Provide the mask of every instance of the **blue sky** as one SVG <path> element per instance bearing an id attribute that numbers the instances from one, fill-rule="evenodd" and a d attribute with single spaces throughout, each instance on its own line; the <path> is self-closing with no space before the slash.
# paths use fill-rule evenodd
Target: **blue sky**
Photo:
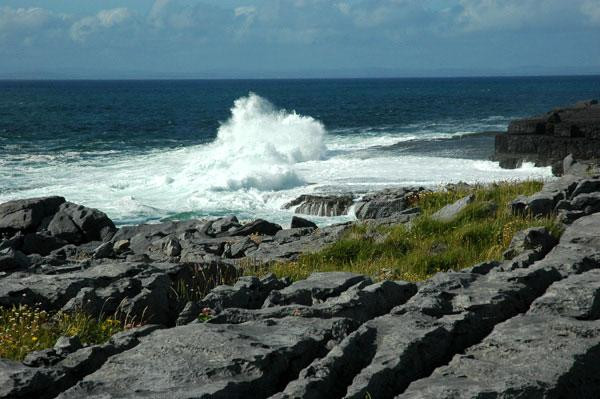
<path id="1" fill-rule="evenodd" d="M 0 77 L 141 77 L 302 77 L 427 76 L 600 73 L 600 0 L 245 0 L 1 0 L 0 5 Z"/>

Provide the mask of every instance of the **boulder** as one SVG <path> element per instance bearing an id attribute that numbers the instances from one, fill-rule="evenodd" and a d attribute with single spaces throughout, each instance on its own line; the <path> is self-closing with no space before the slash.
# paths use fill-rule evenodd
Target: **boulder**
<path id="1" fill-rule="evenodd" d="M 130 241 L 128 240 L 119 240 L 113 243 L 113 250 L 116 254 L 120 254 L 129 250 L 130 245 Z"/>
<path id="2" fill-rule="evenodd" d="M 231 258 L 235 259 L 244 257 L 248 251 L 255 250 L 258 246 L 253 240 L 247 237 L 242 238 L 244 239 L 238 241 L 226 244 L 223 254 L 223 257 L 227 258 Z"/>
<path id="3" fill-rule="evenodd" d="M 27 232 L 32 232 L 36 230 L 45 218 L 54 214 L 65 201 L 64 197 L 47 197 L 10 201 L 0 205 L 0 235 L 5 234 L 12 234 L 18 231 Z"/>
<path id="4" fill-rule="evenodd" d="M 188 301 L 179 315 L 176 321 L 176 325 L 178 326 L 182 325 L 187 324 L 197 319 L 200 314 L 201 309 L 195 301 Z"/>
<path id="5" fill-rule="evenodd" d="M 169 257 L 175 257 L 180 255 L 182 250 L 182 248 L 180 242 L 175 238 L 167 238 L 162 244 L 162 250 L 165 255 Z"/>
<path id="6" fill-rule="evenodd" d="M 259 309 L 271 291 L 282 289 L 290 284 L 287 280 L 279 280 L 274 275 L 270 274 L 260 279 L 248 276 L 240 277 L 233 286 L 227 285 L 221 285 L 214 288 L 200 303 L 200 307 L 206 307 L 218 311 L 231 307 L 249 309 Z"/>
<path id="7" fill-rule="evenodd" d="M 557 244 L 558 240 L 544 227 L 535 227 L 517 232 L 513 238 L 507 250 L 503 253 L 504 258 L 509 260 L 529 250 L 534 250 L 540 253 L 540 258 L 545 255 Z"/>
<path id="8" fill-rule="evenodd" d="M 114 256 L 114 252 L 112 243 L 108 242 L 101 243 L 94 251 L 93 255 L 92 255 L 94 259 L 110 258 Z"/>
<path id="9" fill-rule="evenodd" d="M 43 256 L 50 254 L 51 252 L 68 244 L 68 242 L 57 237 L 53 236 L 45 232 L 40 233 L 30 233 L 25 235 L 21 249 L 26 254 L 39 254 Z"/>
<path id="10" fill-rule="evenodd" d="M 323 301 L 330 297 L 338 295 L 352 286 L 359 283 L 366 285 L 370 284 L 371 280 L 367 276 L 345 272 L 333 272 L 329 273 L 313 273 L 307 279 L 298 281 L 283 289 L 271 291 L 263 306 L 264 308 L 291 304 L 310 305 Z"/>
<path id="11" fill-rule="evenodd" d="M 51 220 L 47 228 L 51 235 L 71 243 L 76 244 L 82 243 L 84 240 L 84 233 L 74 222 L 66 212 L 57 212 Z"/>
<path id="12" fill-rule="evenodd" d="M 262 219 L 257 219 L 236 229 L 223 233 L 222 232 L 223 236 L 248 236 L 254 234 L 261 235 L 265 235 L 272 236 L 282 229 L 280 225 L 273 223 L 267 221 Z"/>
<path id="13" fill-rule="evenodd" d="M 64 202 L 60 207 L 58 211 L 50 222 L 48 228 L 51 233 L 58 237 L 65 237 L 66 241 L 70 238 L 74 239 L 73 243 L 78 243 L 77 240 L 92 241 L 106 241 L 110 240 L 117 230 L 112 221 L 101 211 L 68 202 Z"/>
<path id="14" fill-rule="evenodd" d="M 242 227 L 238 220 L 236 216 L 233 215 L 218 219 L 212 222 L 209 232 L 213 235 L 215 235 L 233 230 Z"/>
<path id="15" fill-rule="evenodd" d="M 29 259 L 26 255 L 19 251 L 11 248 L 7 248 L 0 251 L 0 272 L 9 272 L 17 270 L 21 270 L 25 269 L 30 266 L 31 263 Z"/>
<path id="16" fill-rule="evenodd" d="M 432 219 L 443 222 L 449 222 L 453 220 L 471 203 L 475 200 L 474 194 L 469 194 L 469 195 L 451 204 L 445 206 L 436 212 L 432 215 Z"/>
<path id="17" fill-rule="evenodd" d="M 291 222 L 291 227 L 292 229 L 297 228 L 317 228 L 318 226 L 313 222 L 303 218 L 297 216 L 293 216 Z"/>

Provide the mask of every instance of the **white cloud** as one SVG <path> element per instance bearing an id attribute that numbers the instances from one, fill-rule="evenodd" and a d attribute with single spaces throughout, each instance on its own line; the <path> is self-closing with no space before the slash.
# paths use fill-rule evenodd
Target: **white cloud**
<path id="1" fill-rule="evenodd" d="M 587 13 L 592 21 L 595 16 L 600 20 L 600 2 L 595 0 L 470 0 L 459 0 L 461 10 L 456 19 L 457 27 L 466 32 L 474 32 L 492 30 L 536 29 L 540 28 L 549 29 L 553 27 L 576 27 L 581 22 L 581 13 Z"/>
<path id="2" fill-rule="evenodd" d="M 85 17 L 74 23 L 71 28 L 70 33 L 72 39 L 81 42 L 85 41 L 88 36 L 93 33 L 104 29 L 108 29 L 118 25 L 122 24 L 130 18 L 133 14 L 126 8 L 114 8 L 116 9 L 101 10 L 94 16 Z"/>
<path id="3" fill-rule="evenodd" d="M 251 16 L 255 14 L 256 12 L 256 8 L 252 6 L 241 6 L 234 9 L 234 14 L 236 17 L 245 16 Z"/>
<path id="4" fill-rule="evenodd" d="M 30 46 L 36 43 L 40 37 L 57 37 L 67 26 L 69 17 L 63 14 L 56 14 L 44 9 L 38 7 L 20 8 L 0 7 L 0 41 L 19 43 Z"/>
<path id="5" fill-rule="evenodd" d="M 164 27 L 164 12 L 166 8 L 169 4 L 171 0 L 156 0 L 153 5 L 149 13 L 148 18 L 150 24 L 158 28 Z"/>
<path id="6" fill-rule="evenodd" d="M 585 0 L 582 4 L 580 8 L 582 14 L 588 18 L 589 22 L 600 25 L 600 0 Z"/>
<path id="7" fill-rule="evenodd" d="M 15 29 L 27 29 L 38 28 L 42 26 L 50 19 L 51 15 L 49 12 L 41 8 L 34 7 L 32 8 L 22 8 L 14 9 L 7 7 L 2 7 L 0 10 L 0 31 Z"/>

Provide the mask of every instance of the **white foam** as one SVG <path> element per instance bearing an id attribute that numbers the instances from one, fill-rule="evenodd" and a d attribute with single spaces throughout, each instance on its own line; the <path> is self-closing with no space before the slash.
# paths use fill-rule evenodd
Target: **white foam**
<path id="1" fill-rule="evenodd" d="M 323 124 L 311 117 L 277 109 L 265 99 L 251 93 L 235 101 L 230 119 L 221 125 L 215 141 L 207 144 L 140 154 L 134 156 L 108 151 L 91 159 L 75 161 L 77 154 L 69 154 L 70 162 L 64 162 L 60 157 L 40 155 L 29 156 L 26 163 L 15 159 L 0 163 L 0 176 L 9 190 L 0 193 L 0 203 L 11 199 L 50 195 L 61 195 L 72 201 L 101 209 L 118 222 L 132 223 L 185 213 L 194 216 L 220 215 L 234 213 L 243 218 L 261 217 L 288 224 L 293 211 L 280 209 L 283 204 L 303 193 L 357 191 L 412 184 L 432 186 L 455 181 L 478 182 L 551 177 L 550 168 L 536 168 L 529 164 L 515 170 L 501 169 L 495 162 L 445 158 L 392 155 L 381 156 L 376 153 L 358 156 L 355 152 L 369 147 L 393 144 L 402 140 L 420 139 L 428 134 L 448 137 L 447 133 L 424 132 L 422 127 L 412 132 L 385 133 L 373 131 L 357 135 L 327 135 Z M 318 223 L 352 219 L 352 215 L 341 218 L 314 218 Z"/>

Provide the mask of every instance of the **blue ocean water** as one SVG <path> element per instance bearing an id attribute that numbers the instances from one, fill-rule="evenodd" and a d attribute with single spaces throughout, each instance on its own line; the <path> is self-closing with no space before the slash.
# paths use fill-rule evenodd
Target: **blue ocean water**
<path id="1" fill-rule="evenodd" d="M 383 79 L 319 80 L 82 81 L 0 81 L 0 202 L 11 199 L 53 194 L 66 196 L 69 200 L 100 208 L 121 224 L 169 218 L 212 216 L 234 213 L 243 218 L 264 217 L 284 223 L 289 222 L 290 212 L 281 209 L 282 204 L 304 192 L 358 192 L 404 184 L 433 186 L 460 180 L 470 182 L 550 176 L 549 169 L 528 166 L 509 172 L 488 160 L 493 151 L 493 135 L 480 132 L 504 130 L 511 119 L 542 112 L 586 98 L 600 98 L 600 77 L 526 77 L 522 78 Z"/>

